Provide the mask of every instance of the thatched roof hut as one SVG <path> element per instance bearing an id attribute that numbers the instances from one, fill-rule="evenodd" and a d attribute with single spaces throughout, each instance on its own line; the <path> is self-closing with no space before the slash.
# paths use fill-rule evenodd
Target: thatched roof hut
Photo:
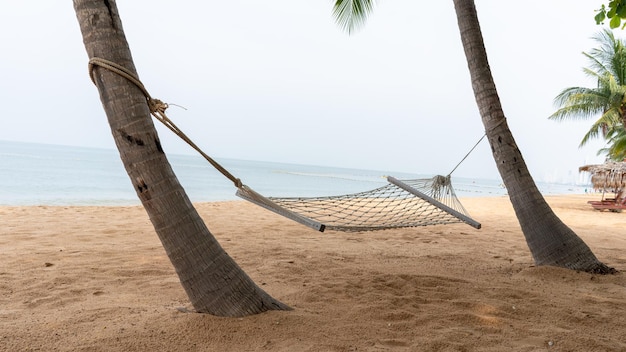
<path id="1" fill-rule="evenodd" d="M 607 163 L 596 165 L 587 165 L 579 168 L 579 172 L 589 172 L 591 175 L 591 181 L 595 189 L 602 190 L 616 190 L 626 188 L 626 162 L 605 162 Z"/>

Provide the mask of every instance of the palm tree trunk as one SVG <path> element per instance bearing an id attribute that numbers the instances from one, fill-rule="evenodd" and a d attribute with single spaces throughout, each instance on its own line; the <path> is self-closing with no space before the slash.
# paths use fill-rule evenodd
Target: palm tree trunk
<path id="1" fill-rule="evenodd" d="M 510 199 L 536 265 L 550 265 L 591 272 L 608 273 L 616 271 L 599 261 L 585 243 L 567 226 L 556 216 L 539 191 L 530 174 L 506 121 L 490 69 L 477 15 L 473 0 L 454 0 L 460 33 L 471 77 L 475 97 L 498 170 L 508 191 Z"/>
<path id="2" fill-rule="evenodd" d="M 95 80 L 120 156 L 133 185 L 171 261 L 190 300 L 196 311 L 221 316 L 242 316 L 270 310 L 284 310 L 290 308 L 271 297 L 257 286 L 223 249 L 211 233 L 191 203 L 175 175 L 160 144 L 144 94 L 138 87 L 126 79 L 106 69 L 96 67 Z M 98 57 L 117 63 L 136 73 L 128 44 L 125 37 L 115 0 L 74 0 L 74 6 L 80 26 L 85 47 L 89 58 Z"/>

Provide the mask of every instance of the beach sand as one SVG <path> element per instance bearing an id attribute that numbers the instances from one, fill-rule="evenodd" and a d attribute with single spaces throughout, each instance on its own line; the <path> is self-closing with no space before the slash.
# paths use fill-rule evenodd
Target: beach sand
<path id="1" fill-rule="evenodd" d="M 626 213 L 596 212 L 585 201 L 600 199 L 599 195 L 546 196 L 554 211 L 590 246 L 599 259 L 623 273 L 603 276 L 550 267 L 535 267 L 507 197 L 462 199 L 466 209 L 484 226 L 480 230 L 461 224 L 360 233 L 316 232 L 244 201 L 205 203 L 195 205 L 214 235 L 233 258 L 268 293 L 295 309 L 291 311 L 270 312 L 243 318 L 226 318 L 185 312 L 181 307 L 191 308 L 176 275 L 142 207 L 0 207 L 0 351 L 626 351 Z"/>

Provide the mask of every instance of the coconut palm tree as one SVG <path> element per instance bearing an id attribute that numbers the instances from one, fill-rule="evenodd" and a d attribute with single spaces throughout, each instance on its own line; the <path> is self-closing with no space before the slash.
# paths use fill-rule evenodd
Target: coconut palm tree
<path id="1" fill-rule="evenodd" d="M 577 270 L 600 273 L 610 273 L 616 271 L 599 261 L 584 241 L 559 219 L 543 198 L 530 174 L 520 151 L 507 124 L 489 65 L 477 14 L 473 0 L 454 0 L 458 24 L 470 74 L 475 97 L 498 170 L 507 189 L 512 204 L 533 258 L 537 265 L 553 265 Z M 345 28 L 360 24 L 365 20 L 364 14 L 373 9 L 363 0 L 335 0 L 334 13 L 339 24 Z M 350 17 L 361 17 L 357 21 Z"/>
<path id="2" fill-rule="evenodd" d="M 191 203 L 173 171 L 160 144 L 158 135 L 153 124 L 147 98 L 143 91 L 128 79 L 106 68 L 95 67 L 92 77 L 97 87 L 122 161 L 140 200 L 146 210 L 192 304 L 196 311 L 221 316 L 242 316 L 270 310 L 282 310 L 290 308 L 271 297 L 256 285 L 223 249 L 211 233 Z M 101 58 L 123 67 L 136 77 L 136 72 L 129 47 L 125 37 L 115 0 L 74 0 L 74 6 L 80 26 L 85 47 L 89 58 Z"/>
<path id="3" fill-rule="evenodd" d="M 590 66 L 583 69 L 586 74 L 597 82 L 596 88 L 576 87 L 565 88 L 553 101 L 559 109 L 548 118 L 558 121 L 598 118 L 592 125 L 581 141 L 580 146 L 583 146 L 592 139 L 599 138 L 606 139 L 609 129 L 623 128 L 626 117 L 626 45 L 622 40 L 616 39 L 611 30 L 606 29 L 593 37 L 600 46 L 587 53 L 582 53 L 590 60 Z"/>

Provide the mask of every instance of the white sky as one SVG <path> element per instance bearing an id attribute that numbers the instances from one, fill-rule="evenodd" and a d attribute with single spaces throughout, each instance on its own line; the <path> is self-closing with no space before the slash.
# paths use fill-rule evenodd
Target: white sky
<path id="1" fill-rule="evenodd" d="M 484 133 L 472 92 L 452 1 L 381 0 L 364 29 L 349 37 L 334 24 L 331 0 L 211 1 L 118 0 L 118 6 L 139 76 L 153 97 L 186 107 L 187 111 L 171 106 L 167 114 L 210 155 L 218 157 L 419 173 L 449 173 Z M 533 176 L 538 181 L 570 181 L 578 178 L 578 166 L 603 161 L 595 155 L 602 142 L 581 149 L 577 146 L 592 121 L 559 123 L 546 119 L 555 109 L 551 101 L 562 89 L 571 86 L 594 86 L 581 72 L 587 62 L 581 53 L 596 46 L 590 38 L 602 29 L 593 22 L 594 11 L 603 1 L 573 0 L 533 0 L 511 3 L 498 0 L 475 0 L 491 66 L 509 125 Z M 34 0 L 30 1 L 3 1 L 0 5 L 0 102 L 2 106 L 0 140 L 23 141 L 79 146 L 115 148 L 96 89 L 87 76 L 87 57 L 71 1 Z M 454 173 L 457 177 L 499 178 L 486 139 Z M 164 128 L 158 128 L 166 153 L 190 154 L 194 152 Z"/>

